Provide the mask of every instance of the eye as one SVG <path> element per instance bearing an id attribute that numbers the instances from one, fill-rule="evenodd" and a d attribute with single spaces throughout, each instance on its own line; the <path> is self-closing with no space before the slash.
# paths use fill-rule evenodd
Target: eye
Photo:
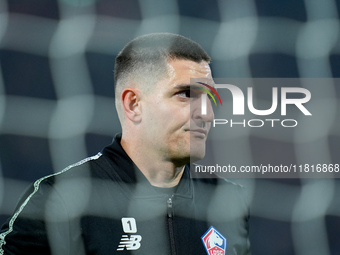
<path id="1" fill-rule="evenodd" d="M 184 89 L 186 90 L 182 90 L 176 93 L 176 95 L 182 98 L 189 98 L 191 99 L 199 97 L 201 95 L 200 91 L 198 91 L 194 89 Z"/>
<path id="2" fill-rule="evenodd" d="M 187 90 L 178 91 L 180 92 L 176 93 L 177 96 L 184 98 L 190 98 L 192 93 L 193 92 L 189 89 L 185 89 Z"/>
<path id="3" fill-rule="evenodd" d="M 181 100 L 194 99 L 195 99 L 201 96 L 202 92 L 200 90 L 188 88 L 189 89 L 184 89 L 179 91 L 175 94 L 178 98 L 179 96 Z"/>

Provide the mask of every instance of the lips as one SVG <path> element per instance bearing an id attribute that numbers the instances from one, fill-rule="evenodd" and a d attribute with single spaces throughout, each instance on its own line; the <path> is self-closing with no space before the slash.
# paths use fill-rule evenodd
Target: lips
<path id="1" fill-rule="evenodd" d="M 206 129 L 203 129 L 200 128 L 196 129 L 190 129 L 189 131 L 193 134 L 197 136 L 204 137 L 206 137 L 208 132 Z"/>

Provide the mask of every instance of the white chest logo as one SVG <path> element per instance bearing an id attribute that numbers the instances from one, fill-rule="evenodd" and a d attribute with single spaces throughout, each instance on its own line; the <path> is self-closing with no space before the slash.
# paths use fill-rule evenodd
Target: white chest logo
<path id="1" fill-rule="evenodd" d="M 124 233 L 127 233 L 123 234 L 117 249 L 117 251 L 123 251 L 124 249 L 129 250 L 136 250 L 140 248 L 141 246 L 141 242 L 142 238 L 140 235 L 136 235 L 135 233 L 137 233 L 137 229 L 136 220 L 133 218 L 122 218 L 121 220 Z M 125 235 L 127 234 L 133 234 L 135 235 Z"/>

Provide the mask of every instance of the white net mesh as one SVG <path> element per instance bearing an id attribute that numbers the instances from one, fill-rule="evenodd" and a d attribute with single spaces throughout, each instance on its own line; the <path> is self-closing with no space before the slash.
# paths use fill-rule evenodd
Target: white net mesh
<path id="1" fill-rule="evenodd" d="M 40 177 L 61 169 L 70 164 L 95 153 L 110 142 L 114 134 L 121 131 L 114 107 L 114 96 L 112 72 L 115 57 L 124 44 L 138 35 L 153 32 L 170 32 L 182 34 L 200 43 L 212 57 L 212 70 L 215 77 L 270 77 L 323 78 L 339 76 L 340 55 L 339 30 L 340 26 L 338 14 L 340 3 L 336 0 L 299 0 L 279 1 L 251 0 L 243 1 L 231 0 L 199 1 L 151 0 L 129 1 L 95 0 L 37 0 L 33 1 L 3 0 L 0 4 L 0 207 L 1 223 L 11 214 L 20 195 L 30 182 Z M 340 222 L 339 181 L 335 179 L 311 179 L 291 180 L 256 179 L 243 181 L 249 190 L 252 210 L 251 240 L 254 254 L 324 254 L 338 254 L 340 250 L 339 236 Z M 336 161 L 340 150 L 339 124 L 339 86 L 329 85 L 327 91 L 320 89 L 320 95 L 333 106 L 323 133 L 319 138 L 317 147 L 301 147 L 293 142 L 295 150 L 291 152 L 293 156 L 308 161 L 321 152 L 326 161 L 331 158 Z M 235 139 L 235 151 L 245 153 L 255 158 L 258 150 L 266 147 L 270 152 L 273 141 L 281 146 L 287 145 L 270 132 L 265 134 L 247 132 Z M 295 139 L 301 139 L 302 134 Z"/>

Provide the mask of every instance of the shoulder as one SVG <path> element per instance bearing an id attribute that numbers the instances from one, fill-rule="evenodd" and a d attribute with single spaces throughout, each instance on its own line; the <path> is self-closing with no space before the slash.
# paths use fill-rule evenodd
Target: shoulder
<path id="1" fill-rule="evenodd" d="M 42 212 L 42 208 L 46 207 L 46 203 L 52 199 L 56 202 L 62 203 L 62 198 L 65 197 L 65 194 L 73 194 L 78 189 L 86 184 L 84 180 L 88 179 L 91 175 L 90 170 L 92 168 L 91 164 L 100 157 L 100 153 L 98 155 L 86 158 L 74 164 L 70 165 L 62 170 L 53 174 L 48 175 L 38 179 L 31 184 L 26 191 L 19 200 L 18 205 L 16 211 L 16 215 L 19 215 L 27 213 L 34 213 Z M 81 197 L 81 194 L 77 194 Z"/>
<path id="2" fill-rule="evenodd" d="M 216 175 L 208 173 L 203 175 L 195 173 L 195 168 L 198 164 L 190 164 L 190 171 L 191 177 L 198 188 L 200 190 L 209 196 L 211 201 L 216 201 L 214 202 L 221 205 L 223 204 L 227 204 L 235 206 L 240 210 L 248 213 L 249 209 L 248 194 L 246 188 L 235 180 L 231 179 L 222 178 Z"/>

